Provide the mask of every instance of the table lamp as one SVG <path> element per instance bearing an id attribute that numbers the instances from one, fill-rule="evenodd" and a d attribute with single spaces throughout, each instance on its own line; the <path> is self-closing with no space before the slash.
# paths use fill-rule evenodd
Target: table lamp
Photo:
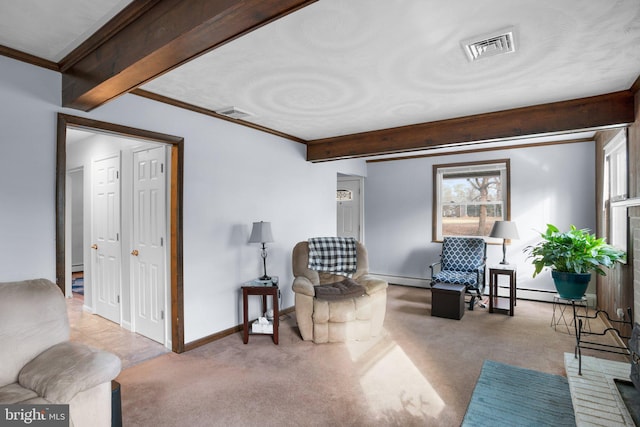
<path id="1" fill-rule="evenodd" d="M 515 222 L 509 221 L 495 221 L 489 237 L 499 238 L 503 238 L 503 258 L 500 264 L 508 264 L 506 257 L 506 239 L 519 239 L 517 228 Z"/>
<path id="2" fill-rule="evenodd" d="M 274 241 L 271 230 L 271 226 L 270 222 L 265 222 L 261 221 L 259 222 L 254 222 L 251 234 L 249 239 L 249 243 L 262 243 L 261 255 L 263 260 L 264 275 L 259 280 L 269 280 L 272 278 L 267 275 L 266 268 L 266 263 L 267 253 L 265 243 Z"/>

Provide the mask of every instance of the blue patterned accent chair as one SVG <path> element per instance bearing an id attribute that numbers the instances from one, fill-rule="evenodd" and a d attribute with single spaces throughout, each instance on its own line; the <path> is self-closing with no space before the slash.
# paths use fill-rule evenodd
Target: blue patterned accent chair
<path id="1" fill-rule="evenodd" d="M 469 310 L 473 310 L 475 303 L 476 297 L 481 300 L 485 285 L 486 243 L 484 239 L 480 237 L 444 237 L 443 242 L 441 260 L 430 265 L 431 275 L 432 281 L 431 286 L 438 283 L 457 284 L 466 285 L 466 292 L 471 295 L 471 300 L 469 304 Z"/>

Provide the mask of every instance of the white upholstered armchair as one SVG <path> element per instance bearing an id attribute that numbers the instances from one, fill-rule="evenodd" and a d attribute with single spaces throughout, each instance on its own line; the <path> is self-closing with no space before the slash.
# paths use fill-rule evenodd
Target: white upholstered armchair
<path id="1" fill-rule="evenodd" d="M 366 249 L 360 242 L 356 242 L 357 260 L 356 269 L 349 281 L 347 276 L 330 272 L 318 271 L 309 268 L 309 241 L 297 243 L 292 252 L 292 265 L 294 277 L 293 288 L 295 295 L 295 309 L 298 326 L 303 340 L 312 340 L 316 343 L 341 342 L 356 340 L 366 340 L 381 333 L 386 311 L 386 300 L 387 282 L 368 274 L 368 261 Z"/>
<path id="2" fill-rule="evenodd" d="M 83 344 L 69 341 L 70 331 L 65 300 L 59 288 L 49 280 L 39 279 L 14 282 L 0 283 L 0 404 L 69 404 L 71 423 L 74 427 L 111 426 L 111 382 L 120 372 L 121 360 L 111 353 L 89 347 Z"/>

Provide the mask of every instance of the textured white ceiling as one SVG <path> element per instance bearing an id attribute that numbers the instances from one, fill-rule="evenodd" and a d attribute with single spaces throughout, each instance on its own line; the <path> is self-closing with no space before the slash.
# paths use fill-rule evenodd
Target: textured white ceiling
<path id="1" fill-rule="evenodd" d="M 438 120 L 608 93 L 628 89 L 640 74 L 640 0 L 322 0 L 221 47 L 144 85 L 143 89 L 215 111 L 230 105 L 255 114 L 245 120 L 308 140 Z M 0 0 L 0 44 L 57 62 L 131 1 L 127 0 Z M 473 62 L 468 62 L 459 41 L 514 25 L 518 52 Z"/>
<path id="2" fill-rule="evenodd" d="M 54 62 L 58 62 L 120 11 L 133 0 L 0 0 L 0 44 Z"/>
<path id="3" fill-rule="evenodd" d="M 640 73 L 640 0 L 566 0 L 463 0 L 451 1 L 403 0 L 321 0 L 316 3 L 249 34 L 168 73 L 145 85 L 143 89 L 213 110 L 233 106 L 255 114 L 245 120 L 308 140 L 444 119 L 607 93 L 628 89 Z M 518 52 L 471 63 L 466 58 L 459 41 L 515 25 Z"/>

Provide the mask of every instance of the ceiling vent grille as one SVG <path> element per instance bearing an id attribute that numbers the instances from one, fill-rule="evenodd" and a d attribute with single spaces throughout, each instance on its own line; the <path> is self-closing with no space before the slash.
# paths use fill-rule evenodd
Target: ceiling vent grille
<path id="1" fill-rule="evenodd" d="M 476 37 L 462 41 L 461 44 L 469 61 L 473 62 L 477 60 L 502 54 L 515 52 L 516 48 L 515 41 L 515 30 L 513 26 L 505 29 L 481 36 Z"/>
<path id="2" fill-rule="evenodd" d="M 248 112 L 239 109 L 235 107 L 226 107 L 215 111 L 217 113 L 224 116 L 235 119 L 242 119 L 247 117 L 252 116 L 252 114 Z"/>

